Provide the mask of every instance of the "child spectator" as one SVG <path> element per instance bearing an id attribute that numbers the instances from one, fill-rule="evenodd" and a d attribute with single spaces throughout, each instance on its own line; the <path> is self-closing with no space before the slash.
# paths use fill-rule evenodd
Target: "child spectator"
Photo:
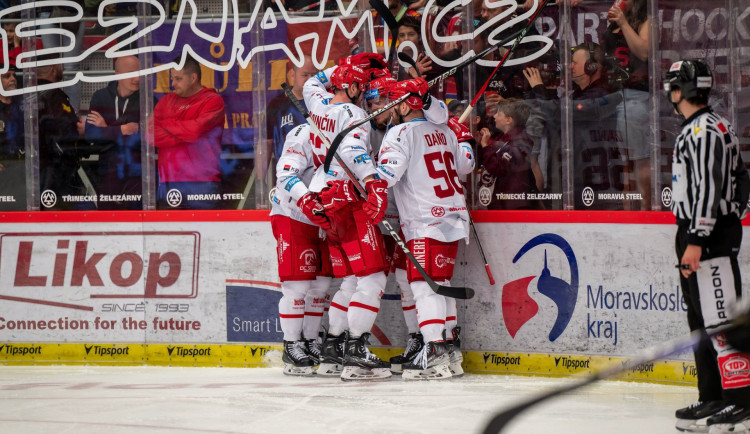
<path id="1" fill-rule="evenodd" d="M 479 196 L 481 200 L 489 199 L 488 209 L 502 210 L 521 209 L 539 209 L 538 201 L 528 199 L 526 195 L 537 191 L 535 178 L 531 166 L 531 156 L 533 145 L 533 141 L 524 129 L 530 113 L 530 107 L 520 99 L 510 98 L 499 102 L 496 106 L 496 111 L 494 118 L 496 127 L 503 133 L 498 144 L 490 145 L 490 138 L 491 134 L 489 128 L 483 128 L 480 132 L 480 138 L 482 169 L 483 173 Z"/>

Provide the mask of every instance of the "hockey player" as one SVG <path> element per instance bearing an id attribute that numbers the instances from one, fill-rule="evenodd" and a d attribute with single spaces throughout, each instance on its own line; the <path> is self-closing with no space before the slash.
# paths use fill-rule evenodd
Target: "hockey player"
<path id="1" fill-rule="evenodd" d="M 391 372 L 401 374 L 403 365 L 413 360 L 421 351 L 424 345 L 423 337 L 419 330 L 416 308 L 414 297 L 408 282 L 406 271 L 407 257 L 383 227 L 381 227 L 387 250 L 388 260 L 391 265 L 389 273 L 393 273 L 401 291 L 402 309 L 408 334 L 404 353 L 390 358 Z M 450 367 L 452 375 L 460 375 L 464 372 L 461 366 L 462 358 L 460 350 L 452 351 L 459 348 L 458 334 L 461 328 L 456 328 L 456 308 L 455 299 L 446 298 L 446 329 L 450 359 Z M 473 138 L 466 128 L 462 129 L 455 118 L 448 119 L 449 113 L 444 102 L 430 96 L 422 108 L 427 121 L 442 125 L 448 120 L 448 125 L 452 128 L 461 142 Z M 384 75 L 370 82 L 365 98 L 368 109 L 371 113 L 381 109 L 388 103 L 388 91 L 397 81 L 390 76 Z M 374 155 L 379 152 L 384 135 L 391 125 L 392 112 L 388 111 L 372 119 L 371 144 Z M 388 201 L 385 217 L 394 228 L 399 227 L 398 210 L 394 196 L 389 188 Z"/>
<path id="2" fill-rule="evenodd" d="M 287 135 L 282 152 L 277 164 L 277 184 L 272 202 L 271 223 L 274 236 L 277 241 L 278 272 L 281 283 L 282 297 L 279 302 L 280 325 L 284 336 L 283 352 L 284 374 L 305 376 L 314 374 L 313 367 L 319 364 L 320 350 L 315 342 L 321 322 L 325 305 L 325 296 L 332 279 L 331 263 L 326 243 L 319 235 L 320 227 L 330 227 L 326 216 L 321 211 L 322 205 L 307 188 L 315 168 L 310 140 L 311 135 L 309 125 L 300 125 Z"/>
<path id="3" fill-rule="evenodd" d="M 430 277 L 439 282 L 447 283 L 452 276 L 459 239 L 468 239 L 468 216 L 460 176 L 470 173 L 474 166 L 473 152 L 469 146 L 459 146 L 455 135 L 447 125 L 428 122 L 423 115 L 424 99 L 428 92 L 427 84 L 421 78 L 396 83 L 389 91 L 389 99 L 394 100 L 408 94 L 408 98 L 390 111 L 392 122 L 398 126 L 389 130 L 384 139 L 379 154 L 377 172 L 393 188 L 402 224 L 401 228 L 408 246 Z M 445 378 L 451 377 L 448 352 L 444 339 L 446 312 L 446 302 L 443 296 L 435 294 L 412 265 L 408 264 L 407 276 L 414 296 L 420 330 L 426 342 L 418 357 L 403 366 L 404 379 Z"/>
<path id="4" fill-rule="evenodd" d="M 347 313 L 347 329 L 341 380 L 382 379 L 390 377 L 389 364 L 370 353 L 365 345 L 379 309 L 381 296 L 385 286 L 387 265 L 383 238 L 375 226 L 383 218 L 387 204 L 387 183 L 377 177 L 375 167 L 370 156 L 369 125 L 365 124 L 350 132 L 344 139 L 337 152 L 343 160 L 352 163 L 349 167 L 367 191 L 367 200 L 350 200 L 356 192 L 349 190 L 344 170 L 335 160 L 326 174 L 319 166 L 311 190 L 320 190 L 320 197 L 332 205 L 325 211 L 331 227 L 327 229 L 327 234 L 334 275 L 340 277 L 355 275 L 357 279 L 354 291 L 343 287 L 333 296 L 329 316 L 337 309 Z M 380 55 L 365 53 L 345 58 L 340 65 L 328 69 L 309 79 L 303 87 L 304 100 L 313 120 L 331 143 L 338 133 L 353 123 L 365 117 L 365 112 L 359 107 L 369 76 L 360 66 L 382 69 L 386 64 Z M 343 336 L 328 334 L 323 346 L 324 353 L 340 345 Z M 319 137 L 314 144 L 318 164 L 322 164 L 326 149 Z M 343 196 L 346 200 L 337 200 Z"/>
<path id="5" fill-rule="evenodd" d="M 730 308 L 741 294 L 740 270 L 738 256 L 742 235 L 741 221 L 746 215 L 750 182 L 739 151 L 738 141 L 731 124 L 708 106 L 708 97 L 713 81 L 710 69 L 702 59 L 676 61 L 670 68 L 664 83 L 664 88 L 676 112 L 686 118 L 681 132 L 676 139 L 672 165 L 672 209 L 678 224 L 675 245 L 680 271 L 680 282 L 687 309 L 688 324 L 691 330 L 712 329 L 728 323 Z M 698 379 L 699 401 L 676 412 L 678 430 L 714 434 L 735 432 L 736 425 L 743 426 L 743 431 L 750 429 L 750 378 L 747 374 L 750 356 L 738 350 L 732 336 L 721 333 L 709 340 L 702 340 L 694 351 Z M 706 426 L 697 422 L 707 417 Z"/>

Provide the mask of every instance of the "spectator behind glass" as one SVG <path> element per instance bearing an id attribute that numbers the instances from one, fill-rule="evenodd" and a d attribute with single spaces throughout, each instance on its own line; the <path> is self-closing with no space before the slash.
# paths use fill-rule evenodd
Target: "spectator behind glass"
<path id="1" fill-rule="evenodd" d="M 626 168 L 622 163 L 622 136 L 617 129 L 616 110 L 622 99 L 621 93 L 611 93 L 604 79 L 607 75 L 604 66 L 604 58 L 602 48 L 597 44 L 589 42 L 575 47 L 571 59 L 570 67 L 573 84 L 573 91 L 570 96 L 570 102 L 572 121 L 572 140 L 574 197 L 576 209 L 622 209 L 623 205 L 620 195 L 626 190 L 627 174 Z M 547 124 L 546 129 L 559 137 L 561 116 L 559 101 L 555 99 L 548 99 L 538 68 L 528 68 L 523 72 L 537 96 L 536 102 Z M 558 159 L 559 143 L 552 143 L 550 159 L 555 171 L 548 171 L 551 180 L 555 181 L 559 168 Z M 584 196 L 584 192 L 588 192 L 587 186 L 594 193 Z M 552 192 L 560 192 L 556 188 Z"/>
<path id="2" fill-rule="evenodd" d="M 634 163 L 634 167 L 637 192 L 641 194 L 641 200 L 629 205 L 632 209 L 651 210 L 651 195 L 650 186 L 651 182 L 650 159 L 652 139 L 650 126 L 649 104 L 648 56 L 649 52 L 649 19 L 647 15 L 647 0 L 623 0 L 621 7 L 611 7 L 607 14 L 607 20 L 611 23 L 602 39 L 606 55 L 615 57 L 626 74 L 626 78 L 621 82 L 624 99 L 618 110 L 618 128 L 623 134 L 627 149 L 627 158 Z"/>
<path id="3" fill-rule="evenodd" d="M 490 144 L 490 132 L 488 128 L 483 128 L 480 133 L 482 180 L 479 194 L 480 198 L 490 195 L 491 198 L 487 207 L 492 210 L 532 209 L 539 209 L 539 201 L 527 199 L 526 194 L 537 192 L 535 179 L 531 166 L 531 155 L 534 142 L 524 129 L 530 113 L 530 107 L 523 100 L 510 98 L 502 101 L 496 105 L 496 111 L 494 117 L 496 127 L 503 133 L 498 144 Z"/>
<path id="4" fill-rule="evenodd" d="M 221 202 L 221 177 L 220 164 L 221 142 L 225 118 L 224 100 L 212 89 L 204 87 L 201 83 L 201 72 L 199 62 L 187 55 L 183 67 L 171 70 L 171 79 L 174 92 L 166 95 L 156 104 L 154 112 L 154 135 L 155 145 L 158 151 L 158 176 L 159 180 L 157 198 L 158 208 L 201 209 L 217 209 Z M 180 63 L 178 57 L 175 62 Z"/>
<path id="5" fill-rule="evenodd" d="M 266 114 L 267 125 L 268 143 L 273 150 L 276 160 L 280 158 L 286 136 L 290 132 L 297 126 L 306 122 L 303 116 L 286 95 L 285 93 L 280 93 L 268 102 Z M 305 55 L 302 67 L 294 66 L 290 60 L 288 63 L 288 72 L 286 82 L 292 86 L 292 92 L 304 107 L 305 105 L 302 93 L 302 89 L 304 84 L 307 79 L 318 73 L 318 70 L 314 67 L 311 56 Z"/>
<path id="6" fill-rule="evenodd" d="M 83 131 L 84 125 L 79 121 L 67 95 L 63 90 L 57 88 L 38 91 L 38 110 L 40 194 L 42 209 L 57 210 L 90 210 L 96 208 L 96 196 L 92 189 L 90 180 L 86 172 L 80 167 L 80 160 L 90 156 L 85 147 L 79 146 L 79 137 Z M 61 81 L 63 74 L 61 64 L 37 66 L 37 84 L 40 86 Z M 49 60 L 55 57 L 45 57 L 38 60 Z"/>
<path id="7" fill-rule="evenodd" d="M 0 194 L 3 198 L 0 202 L 0 211 L 21 211 L 26 210 L 25 178 L 25 151 L 22 103 L 20 97 L 10 97 L 0 94 Z M 15 66 L 10 66 L 8 71 L 0 76 L 0 82 L 3 92 L 17 90 L 17 83 L 15 75 L 16 70 Z"/>
<path id="8" fill-rule="evenodd" d="M 6 22 L 2 24 L 3 29 L 6 31 L 8 43 L 8 50 L 9 66 L 16 66 L 16 59 L 19 54 L 22 53 L 22 42 L 20 37 L 14 32 L 19 22 Z M 36 42 L 36 49 L 40 51 L 43 47 L 43 43 L 41 39 L 37 37 Z M 7 16 L 8 19 L 16 19 L 21 18 L 19 14 L 15 13 Z M 2 59 L 4 54 L 3 51 L 4 47 L 0 44 L 0 59 Z"/>
<path id="9" fill-rule="evenodd" d="M 99 155 L 95 184 L 99 199 L 98 205 L 99 210 L 116 209 L 142 209 L 141 156 L 141 143 L 139 131 L 140 114 L 139 87 L 141 79 L 137 76 L 110 82 L 107 87 L 97 90 L 92 96 L 85 126 L 85 137 L 87 141 L 108 149 Z M 117 75 L 140 70 L 139 59 L 133 55 L 116 59 L 114 69 Z"/>

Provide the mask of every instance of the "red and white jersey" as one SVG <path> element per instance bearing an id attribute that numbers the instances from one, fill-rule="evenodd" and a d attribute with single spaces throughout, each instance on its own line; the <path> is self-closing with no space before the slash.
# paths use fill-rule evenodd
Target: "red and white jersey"
<path id="1" fill-rule="evenodd" d="M 319 73 L 306 81 L 303 88 L 303 96 L 311 118 L 319 129 L 328 139 L 329 143 L 333 142 L 338 133 L 367 116 L 365 111 L 357 105 L 350 103 L 330 103 L 334 95 L 327 90 L 330 85 L 330 77 L 337 65 Z M 337 153 L 360 181 L 375 172 L 375 165 L 371 158 L 370 137 L 370 124 L 366 123 L 351 131 L 340 144 Z M 327 174 L 322 174 L 322 167 L 327 151 L 327 147 L 320 138 L 313 135 L 314 162 L 317 168 L 315 176 L 310 186 L 311 191 L 320 191 L 330 180 L 345 180 L 349 179 L 342 168 L 334 158 Z"/>
<path id="2" fill-rule="evenodd" d="M 313 176 L 315 169 L 313 150 L 310 139 L 311 131 L 309 125 L 303 124 L 293 129 L 286 137 L 282 152 L 276 166 L 276 186 L 272 200 L 272 206 L 271 215 L 282 215 L 307 224 L 312 224 L 297 206 L 298 200 L 308 192 L 308 186 Z"/>
<path id="3" fill-rule="evenodd" d="M 474 154 L 469 144 L 459 144 L 453 131 L 446 124 L 434 124 L 420 117 L 388 130 L 381 146 L 377 166 L 378 175 L 392 185 L 398 208 L 402 230 L 407 241 L 416 238 L 430 238 L 445 242 L 455 241 L 464 238 L 468 243 L 468 215 L 461 178 L 474 169 Z"/>

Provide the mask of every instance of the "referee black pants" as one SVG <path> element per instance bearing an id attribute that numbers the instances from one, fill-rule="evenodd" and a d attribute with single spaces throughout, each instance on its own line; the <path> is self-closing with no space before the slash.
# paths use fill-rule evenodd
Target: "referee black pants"
<path id="1" fill-rule="evenodd" d="M 694 351 L 699 395 L 699 400 L 704 402 L 724 399 L 745 403 L 748 399 L 748 388 L 734 389 L 723 394 L 721 378 L 717 362 L 717 354 L 710 340 L 704 338 Z M 735 290 L 738 298 L 741 294 L 741 282 L 738 255 L 742 237 L 742 228 L 739 218 L 734 215 L 726 215 L 718 218 L 704 248 L 702 248 L 701 261 L 719 257 L 729 257 L 735 277 Z M 696 273 L 691 273 L 690 277 L 685 279 L 680 272 L 680 281 L 682 292 L 687 308 L 687 318 L 690 331 L 701 330 L 705 328 L 700 299 L 700 290 Z M 688 245 L 688 234 L 689 222 L 679 221 L 675 244 L 678 264 Z"/>

